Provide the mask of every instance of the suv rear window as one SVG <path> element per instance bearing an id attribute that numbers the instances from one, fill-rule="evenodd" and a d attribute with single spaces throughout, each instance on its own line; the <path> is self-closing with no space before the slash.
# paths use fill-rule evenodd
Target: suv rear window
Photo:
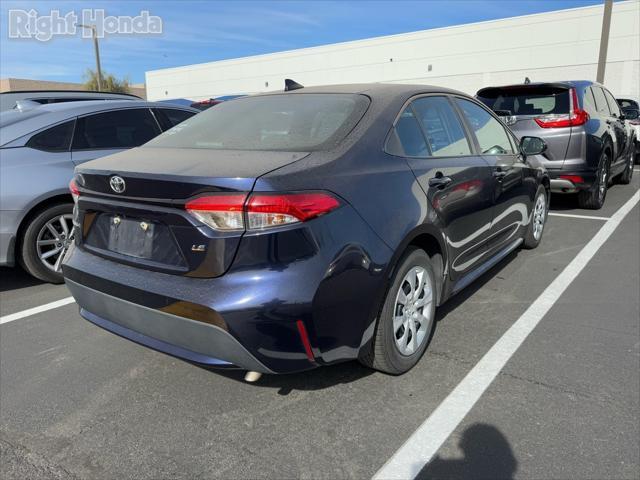
<path id="1" fill-rule="evenodd" d="M 188 121 L 178 125 L 152 140 L 147 145 L 153 147 L 278 151 L 308 151 L 328 149 L 336 145 L 349 133 L 362 117 L 369 104 L 368 96 L 356 94 L 312 94 L 296 93 L 247 97 L 228 102 L 223 102 L 193 117 Z"/>
<path id="2" fill-rule="evenodd" d="M 528 115 L 561 114 L 569 113 L 570 103 L 569 88 L 546 86 L 518 86 L 516 87 L 501 87 L 483 89 L 478 92 L 477 98 L 494 111 L 501 115 Z"/>

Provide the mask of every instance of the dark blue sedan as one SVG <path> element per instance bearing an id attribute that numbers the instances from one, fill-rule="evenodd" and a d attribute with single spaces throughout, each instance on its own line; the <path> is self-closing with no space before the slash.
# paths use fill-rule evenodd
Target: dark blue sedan
<path id="1" fill-rule="evenodd" d="M 538 137 L 524 137 L 521 142 L 483 104 L 460 92 L 428 86 L 371 84 L 319 87 L 247 97 L 223 103 L 180 124 L 141 147 L 80 165 L 70 186 L 75 198 L 75 243 L 65 258 L 63 274 L 84 318 L 123 337 L 192 362 L 264 373 L 287 373 L 354 359 L 391 374 L 404 373 L 417 363 L 427 347 L 435 327 L 435 309 L 518 247 L 535 248 L 541 240 L 548 210 L 549 178 L 534 158 L 547 147 Z"/>

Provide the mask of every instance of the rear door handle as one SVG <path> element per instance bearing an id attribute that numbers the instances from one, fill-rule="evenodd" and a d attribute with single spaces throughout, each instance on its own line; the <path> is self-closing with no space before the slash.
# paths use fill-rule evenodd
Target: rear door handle
<path id="1" fill-rule="evenodd" d="M 437 177 L 430 178 L 428 182 L 430 187 L 443 187 L 447 185 L 453 181 L 450 177 L 442 176 L 435 176 Z"/>

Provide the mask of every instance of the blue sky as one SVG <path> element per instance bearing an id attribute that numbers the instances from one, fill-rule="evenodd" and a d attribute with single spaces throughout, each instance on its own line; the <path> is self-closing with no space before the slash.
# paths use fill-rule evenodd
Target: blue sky
<path id="1" fill-rule="evenodd" d="M 108 36 L 100 41 L 102 69 L 119 77 L 128 76 L 133 83 L 144 82 L 144 71 L 319 45 L 453 25 L 590 5 L 599 4 L 602 0 L 492 0 L 350 1 L 175 1 L 167 0 L 148 2 L 126 1 L 67 2 L 63 1 L 20 2 L 3 0 L 0 9 L 0 76 L 81 82 L 84 69 L 95 66 L 92 42 L 77 35 L 56 37 L 46 43 L 31 39 L 8 39 L 8 9 L 35 9 L 41 16 L 56 8 L 63 15 L 72 10 L 80 15 L 82 8 L 103 8 L 107 15 L 138 15 L 142 9 L 163 19 L 163 34 L 154 36 Z"/>

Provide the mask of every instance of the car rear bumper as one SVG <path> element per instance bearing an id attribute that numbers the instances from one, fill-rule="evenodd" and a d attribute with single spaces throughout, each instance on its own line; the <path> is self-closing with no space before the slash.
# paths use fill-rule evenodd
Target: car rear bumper
<path id="1" fill-rule="evenodd" d="M 88 287 L 67 279 L 66 284 L 79 306 L 81 315 L 87 320 L 111 332 L 156 350 L 197 363 L 218 367 L 237 367 L 267 373 L 274 373 L 252 355 L 230 334 L 218 326 L 168 313 L 124 300 Z"/>
<path id="2" fill-rule="evenodd" d="M 596 173 L 589 171 L 576 171 L 554 170 L 548 170 L 550 182 L 551 191 L 555 193 L 573 193 L 591 188 L 591 187 L 596 179 Z M 577 181 L 578 178 L 583 181 Z"/>
<path id="3" fill-rule="evenodd" d="M 362 346 L 372 337 L 377 297 L 384 291 L 384 265 L 390 260 L 390 251 L 351 208 L 345 206 L 325 217 L 321 217 L 296 228 L 280 230 L 272 234 L 244 235 L 231 270 L 220 277 L 198 278 L 152 271 L 127 265 L 98 256 L 75 244 L 69 250 L 63 264 L 64 276 L 84 318 L 110 331 L 144 345 L 193 362 L 222 367 L 233 367 L 271 373 L 286 373 L 305 370 L 321 365 L 358 358 Z"/>

